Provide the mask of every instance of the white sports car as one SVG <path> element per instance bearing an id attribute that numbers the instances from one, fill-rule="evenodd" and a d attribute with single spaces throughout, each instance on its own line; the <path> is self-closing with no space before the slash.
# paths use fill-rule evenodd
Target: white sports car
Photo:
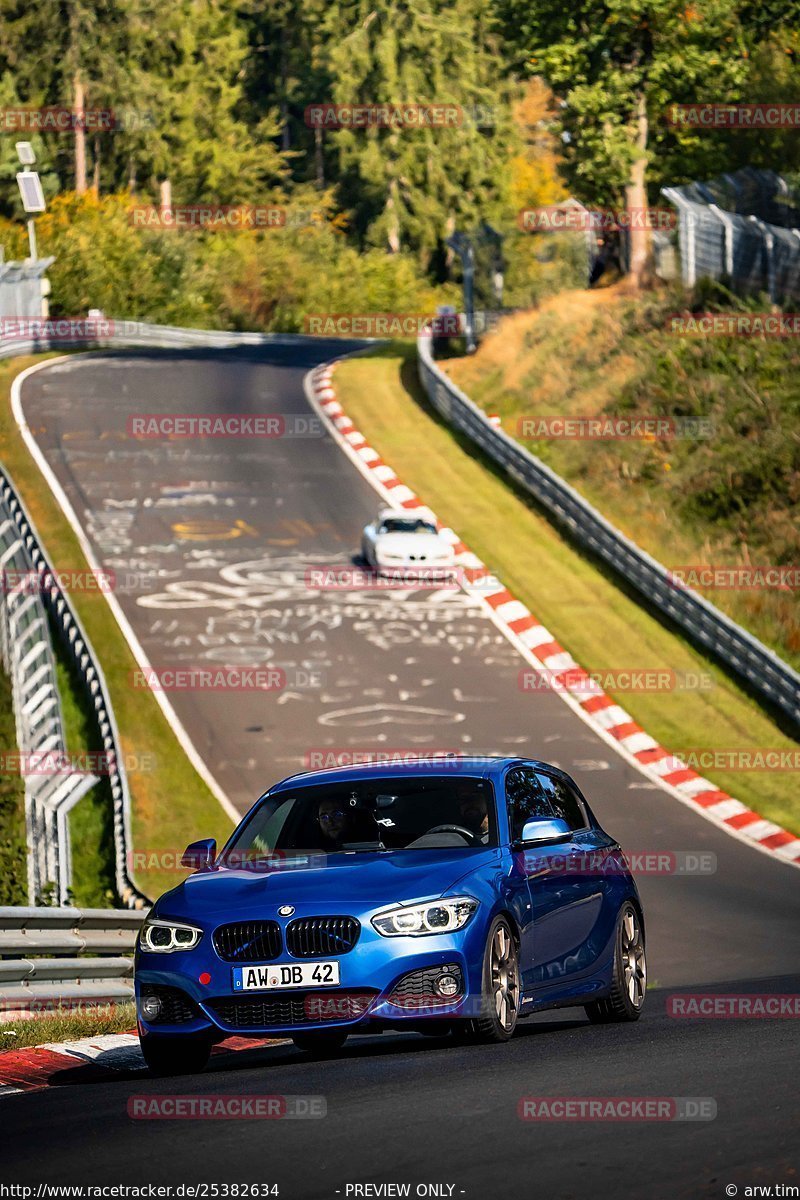
<path id="1" fill-rule="evenodd" d="M 380 511 L 377 519 L 365 527 L 362 534 L 362 556 L 365 562 L 380 573 L 412 572 L 424 575 L 452 575 L 455 570 L 453 547 L 442 537 L 430 515 L 418 512 L 412 513 L 404 509 L 385 508 Z"/>

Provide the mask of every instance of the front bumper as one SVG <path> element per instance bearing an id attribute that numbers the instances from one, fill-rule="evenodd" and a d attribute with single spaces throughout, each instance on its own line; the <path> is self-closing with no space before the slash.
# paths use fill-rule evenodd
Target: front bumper
<path id="1" fill-rule="evenodd" d="M 422 561 L 418 560 L 394 561 L 378 558 L 376 562 L 376 570 L 380 576 L 390 579 L 396 576 L 398 583 L 408 580 L 410 582 L 416 581 L 423 583 L 428 580 L 441 580 L 455 578 L 458 573 L 458 567 L 453 559 Z"/>
<path id="2" fill-rule="evenodd" d="M 385 938 L 365 926 L 354 949 L 346 954 L 326 956 L 325 961 L 335 958 L 340 963 L 340 984 L 334 987 L 233 991 L 233 964 L 219 958 L 207 933 L 195 950 L 162 955 L 137 951 L 135 985 L 140 1030 L 147 1036 L 205 1033 L 219 1040 L 234 1033 L 268 1037 L 340 1027 L 365 1030 L 385 1027 L 412 1026 L 424 1020 L 471 1016 L 480 1002 L 484 936 L 474 920 L 462 931 L 423 938 Z M 163 997 L 162 1011 L 154 1021 L 142 1013 L 142 997 L 155 992 Z M 450 998 L 436 993 L 435 982 L 443 974 L 457 978 L 458 993 Z M 299 960 L 285 952 L 268 965 L 297 965 Z"/>

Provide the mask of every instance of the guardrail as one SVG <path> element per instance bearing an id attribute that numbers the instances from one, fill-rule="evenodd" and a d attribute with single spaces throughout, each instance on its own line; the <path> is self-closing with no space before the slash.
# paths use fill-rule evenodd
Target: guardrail
<path id="1" fill-rule="evenodd" d="M 98 780 L 94 774 L 45 771 L 33 774 L 30 767 L 66 753 L 62 715 L 47 614 L 39 586 L 31 587 L 39 575 L 30 552 L 27 526 L 13 488 L 5 475 L 0 470 L 0 656 L 11 681 L 13 707 L 24 782 L 27 843 L 28 893 L 31 903 L 44 902 L 50 888 L 54 888 L 56 903 L 67 904 L 71 879 L 71 858 L 67 813 Z"/>
<path id="2" fill-rule="evenodd" d="M 800 676 L 779 657 L 696 592 L 671 582 L 667 569 L 622 534 L 571 486 L 501 429 L 493 426 L 479 407 L 449 379 L 433 359 L 430 337 L 418 338 L 418 370 L 422 385 L 436 411 L 453 427 L 466 435 L 530 494 L 565 528 L 574 540 L 606 563 L 651 606 L 677 624 L 691 639 L 710 652 L 766 702 L 780 711 L 796 729 L 800 731 Z"/>
<path id="3" fill-rule="evenodd" d="M 130 840 L 130 800 L 121 744 L 105 680 L 81 623 L 50 566 L 30 518 L 8 475 L 0 468 L 0 498 L 13 534 L 29 571 L 41 581 L 35 595 L 29 595 L 14 607 L 13 620 L 39 603 L 44 622 L 33 630 L 47 637 L 47 613 L 74 664 L 96 718 L 112 795 L 115 856 L 115 884 L 121 900 L 131 907 L 149 903 L 147 897 L 137 889 L 128 872 Z M 26 776 L 26 803 L 29 794 L 42 803 L 31 807 L 32 815 L 43 809 L 45 813 L 56 813 L 56 828 L 29 822 L 29 860 L 57 863 L 57 875 L 46 874 L 58 884 L 58 903 L 66 903 L 71 874 L 67 812 L 98 780 L 94 775 L 78 774 L 46 776 Z M 42 669 L 24 656 L 19 660 L 10 637 L 8 662 L 14 689 L 22 702 L 21 712 L 43 705 L 52 718 L 51 728 L 41 743 L 38 739 L 39 711 L 29 714 L 37 719 L 32 730 L 24 717 L 18 728 L 18 744 L 21 752 L 65 750 L 52 658 L 47 685 L 42 680 L 31 699 L 22 700 Z M 33 900 L 41 897 L 41 878 L 38 885 L 29 889 Z M 44 849 L 39 845 L 41 830 L 45 829 Z"/>
<path id="4" fill-rule="evenodd" d="M 81 910 L 74 908 L 0 907 L 0 1020 L 47 1011 L 56 1007 L 130 1002 L 133 997 L 133 951 L 137 934 L 147 913 L 135 910 Z"/>

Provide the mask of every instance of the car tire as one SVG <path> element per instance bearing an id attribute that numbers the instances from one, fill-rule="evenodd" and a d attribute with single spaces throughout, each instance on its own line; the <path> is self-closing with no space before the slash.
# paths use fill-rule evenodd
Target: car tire
<path id="1" fill-rule="evenodd" d="M 164 1036 L 140 1035 L 141 1050 L 151 1074 L 160 1077 L 201 1073 L 207 1065 L 211 1053 L 212 1043 L 208 1038 L 189 1035 L 183 1036 Z"/>
<path id="2" fill-rule="evenodd" d="M 636 1021 L 641 1015 L 646 996 L 646 980 L 647 976 L 644 934 L 640 914 L 632 902 L 626 900 L 620 911 L 615 932 L 615 944 L 611 991 L 608 997 L 585 1005 L 585 1012 L 591 1022 L 596 1024 Z"/>
<path id="3" fill-rule="evenodd" d="M 484 954 L 481 1015 L 472 1022 L 472 1033 L 476 1040 L 487 1043 L 507 1042 L 512 1036 L 518 1020 L 521 995 L 518 955 L 516 940 L 507 919 L 501 916 L 495 919 L 490 929 Z"/>
<path id="4" fill-rule="evenodd" d="M 312 1031 L 290 1035 L 297 1050 L 310 1054 L 316 1058 L 323 1058 L 334 1055 L 342 1049 L 348 1037 L 348 1032 L 339 1030 L 332 1030 L 328 1031 Z"/>

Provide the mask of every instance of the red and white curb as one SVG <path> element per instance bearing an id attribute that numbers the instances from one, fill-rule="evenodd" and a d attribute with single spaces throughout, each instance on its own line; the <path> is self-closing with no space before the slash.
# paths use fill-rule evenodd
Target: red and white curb
<path id="1" fill-rule="evenodd" d="M 115 1073 L 147 1070 L 137 1033 L 114 1033 L 60 1043 L 50 1043 L 15 1051 L 11 1049 L 0 1052 L 0 1097 L 44 1089 L 60 1082 L 59 1077 L 78 1068 L 93 1068 L 93 1077 L 113 1077 Z M 217 1056 L 279 1044 L 283 1039 L 256 1039 L 233 1036 L 213 1048 L 212 1055 Z"/>
<path id="2" fill-rule="evenodd" d="M 514 597 L 450 527 L 444 526 L 416 494 L 402 482 L 351 421 L 338 400 L 332 383 L 335 361 L 310 372 L 305 381 L 306 395 L 340 446 L 388 504 L 409 509 L 423 508 L 434 518 L 441 533 L 454 547 L 457 565 L 462 569 L 462 588 L 487 607 L 493 621 L 529 663 L 547 677 L 559 696 L 610 746 L 651 781 L 736 838 L 791 865 L 800 867 L 800 838 L 765 818 L 717 787 L 656 742 L 631 716 L 598 686 L 523 603 Z"/>

